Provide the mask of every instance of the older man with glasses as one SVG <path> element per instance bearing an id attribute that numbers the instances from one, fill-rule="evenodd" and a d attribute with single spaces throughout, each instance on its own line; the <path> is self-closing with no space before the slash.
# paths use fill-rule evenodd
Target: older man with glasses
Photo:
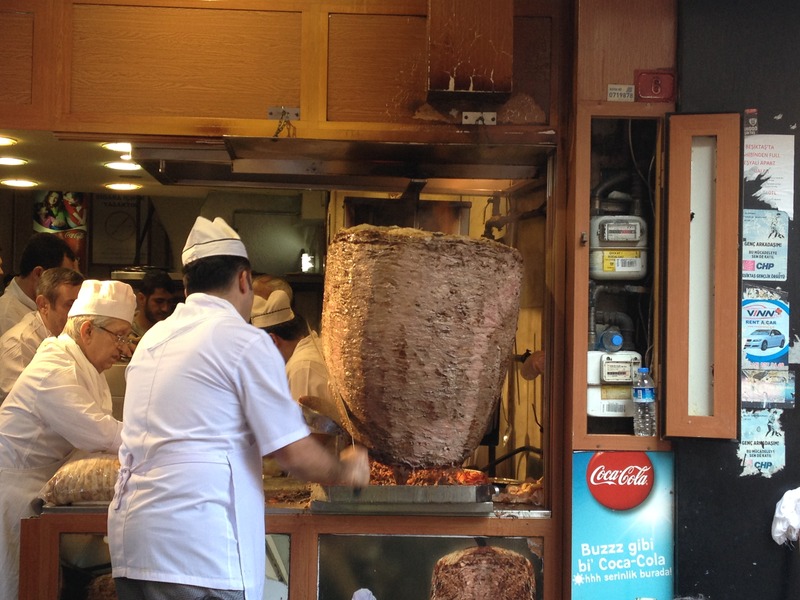
<path id="1" fill-rule="evenodd" d="M 31 361 L 17 380 L 0 408 L 0 551 L 0 600 L 15 600 L 18 594 L 19 542 L 20 520 L 36 514 L 35 501 L 40 490 L 74 450 L 117 452 L 120 446 L 122 424 L 113 417 L 111 395 L 103 373 L 122 357 L 131 354 L 128 339 L 136 303 L 132 288 L 124 282 L 85 280 L 71 308 L 62 335 L 44 340 Z"/>

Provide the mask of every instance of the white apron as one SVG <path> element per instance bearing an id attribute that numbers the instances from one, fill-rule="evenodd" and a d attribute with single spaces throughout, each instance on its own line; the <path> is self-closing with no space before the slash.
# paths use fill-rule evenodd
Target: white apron
<path id="1" fill-rule="evenodd" d="M 126 464 L 121 467 L 109 513 L 127 510 L 128 482 L 132 474 L 143 475 L 154 469 L 190 463 L 211 464 L 227 464 L 230 468 L 232 497 L 229 504 L 232 511 L 231 519 L 238 549 L 239 573 L 244 584 L 245 600 L 262 599 L 265 574 L 265 563 L 264 559 L 265 543 L 264 506 L 261 457 L 254 444 L 240 452 L 223 453 L 181 452 L 161 452 L 158 456 L 135 465 Z M 123 546 L 125 516 L 109 521 L 109 534 L 118 536 Z M 202 527 L 203 523 L 186 523 L 187 527 Z M 173 561 L 179 561 L 180 557 L 173 557 Z"/>

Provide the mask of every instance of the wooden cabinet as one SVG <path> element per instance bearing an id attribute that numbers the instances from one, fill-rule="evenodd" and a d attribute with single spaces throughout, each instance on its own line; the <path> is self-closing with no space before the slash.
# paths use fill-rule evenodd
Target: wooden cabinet
<path id="1" fill-rule="evenodd" d="M 661 209 L 660 186 L 656 185 L 650 192 L 641 191 L 643 208 L 639 209 L 629 207 L 625 195 L 634 188 L 630 179 L 642 178 L 634 164 L 647 156 L 631 159 L 625 138 L 638 122 L 646 124 L 649 131 L 646 139 L 652 140 L 652 174 L 658 174 L 661 163 L 661 137 L 667 105 L 654 104 L 589 103 L 579 109 L 576 127 L 573 199 L 569 202 L 574 211 L 574 226 L 568 245 L 574 267 L 568 273 L 568 287 L 574 291 L 571 308 L 573 329 L 570 336 L 570 359 L 572 411 L 572 450 L 666 450 L 670 444 L 657 437 L 637 437 L 632 434 L 632 415 L 628 412 L 625 423 L 613 413 L 598 411 L 592 402 L 591 393 L 600 393 L 612 412 L 623 405 L 616 393 L 630 398 L 630 384 L 616 386 L 613 381 L 600 383 L 597 364 L 590 365 L 592 353 L 603 349 L 596 336 L 601 332 L 600 323 L 605 321 L 616 326 L 628 321 L 615 313 L 624 311 L 636 328 L 628 333 L 621 324 L 623 339 L 635 335 L 636 343 L 622 347 L 639 353 L 643 365 L 653 368 L 659 384 L 661 355 L 658 351 L 661 306 L 660 235 L 658 215 Z M 626 261 L 629 251 L 624 248 L 618 251 L 618 256 L 597 258 L 596 254 L 604 252 L 598 243 L 598 215 L 607 214 L 595 205 L 603 181 L 616 181 L 619 185 L 606 188 L 605 194 L 616 190 L 618 197 L 612 208 L 625 226 L 643 220 L 647 227 L 646 255 L 641 258 L 646 274 L 601 272 L 609 261 Z M 601 287 L 613 301 L 608 306 L 597 306 L 598 291 Z M 599 312 L 612 313 L 615 318 L 595 318 Z M 646 220 L 636 214 L 646 212 Z M 604 160 L 609 153 L 613 160 Z"/>
<path id="2" fill-rule="evenodd" d="M 659 352 L 663 285 L 660 248 L 662 197 L 662 148 L 665 117 L 675 106 L 670 102 L 647 103 L 633 101 L 637 70 L 674 69 L 676 52 L 675 3 L 622 0 L 601 3 L 579 0 L 576 4 L 576 107 L 569 174 L 569 215 L 567 287 L 570 300 L 566 312 L 571 315 L 567 347 L 567 396 L 572 400 L 567 417 L 572 424 L 571 450 L 667 450 L 670 444 L 657 437 L 633 437 L 629 413 L 624 424 L 610 412 L 604 417 L 594 417 L 605 408 L 619 410 L 625 386 L 599 385 L 596 353 L 603 350 L 596 337 L 603 331 L 598 325 L 597 312 L 603 312 L 609 328 L 620 326 L 624 338 L 636 337 L 633 347 L 623 346 L 639 353 L 644 366 L 654 368 L 659 386 L 661 356 Z M 597 216 L 606 214 L 621 221 L 616 233 L 619 247 L 605 251 L 598 228 L 606 222 Z M 638 227 L 641 222 L 647 227 L 646 257 L 622 232 L 628 225 Z M 610 101 L 609 86 L 630 86 L 629 102 Z M 647 148 L 634 143 L 628 135 L 646 127 Z M 610 299 L 627 295 L 629 299 L 598 306 L 599 289 Z M 612 191 L 617 199 L 608 200 L 608 211 L 600 205 Z M 625 332 L 630 319 L 634 324 L 634 331 Z M 653 162 L 641 164 L 647 153 Z M 614 265 L 628 262 L 616 273 Z M 648 269 L 644 275 L 635 271 L 641 267 Z"/>
<path id="3" fill-rule="evenodd" d="M 53 42 L 53 0 L 8 0 L 0 4 L 0 54 L 3 58 L 0 63 L 0 126 L 18 129 L 44 129 L 50 127 L 54 116 L 53 109 L 55 82 L 55 46 Z"/>
<path id="4" fill-rule="evenodd" d="M 504 55 L 503 95 L 483 94 L 473 97 L 429 89 L 430 45 L 428 0 L 318 3 L 311 0 L 235 0 L 201 5 L 183 0 L 85 0 L 4 2 L 0 44 L 7 59 L 0 68 L 6 83 L 0 93 L 0 127 L 49 129 L 78 137 L 101 133 L 207 137 L 224 135 L 275 136 L 281 123 L 275 109 L 289 109 L 290 123 L 281 134 L 307 138 L 514 143 L 549 140 L 559 124 L 559 100 L 564 82 L 564 7 L 554 0 L 504 4 L 505 26 L 494 31 L 514 55 Z M 490 111 L 497 114 L 497 126 L 462 125 L 463 111 Z M 451 5 L 453 11 L 468 13 L 474 20 L 487 7 Z M 490 59 L 485 52 L 471 58 L 480 62 Z"/>

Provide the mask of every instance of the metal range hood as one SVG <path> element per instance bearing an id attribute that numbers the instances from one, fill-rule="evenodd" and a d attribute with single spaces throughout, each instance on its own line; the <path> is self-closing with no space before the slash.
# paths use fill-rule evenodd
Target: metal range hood
<path id="1" fill-rule="evenodd" d="M 427 193 L 476 193 L 499 192 L 526 182 L 546 177 L 547 162 L 555 147 L 549 144 L 485 144 L 417 143 L 230 136 L 181 142 L 142 142 L 134 144 L 133 159 L 163 185 L 306 189 L 334 189 L 402 192 L 410 186 L 424 182 Z"/>

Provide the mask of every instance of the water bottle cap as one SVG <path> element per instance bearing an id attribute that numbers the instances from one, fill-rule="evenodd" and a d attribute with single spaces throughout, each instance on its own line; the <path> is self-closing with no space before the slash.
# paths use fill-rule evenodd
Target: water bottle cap
<path id="1" fill-rule="evenodd" d="M 616 345 L 621 346 L 623 342 L 623 339 L 621 334 L 617 333 L 612 336 L 612 344 Z"/>
<path id="2" fill-rule="evenodd" d="M 649 368 L 645 367 L 640 367 L 638 370 L 639 373 L 649 373 Z"/>

